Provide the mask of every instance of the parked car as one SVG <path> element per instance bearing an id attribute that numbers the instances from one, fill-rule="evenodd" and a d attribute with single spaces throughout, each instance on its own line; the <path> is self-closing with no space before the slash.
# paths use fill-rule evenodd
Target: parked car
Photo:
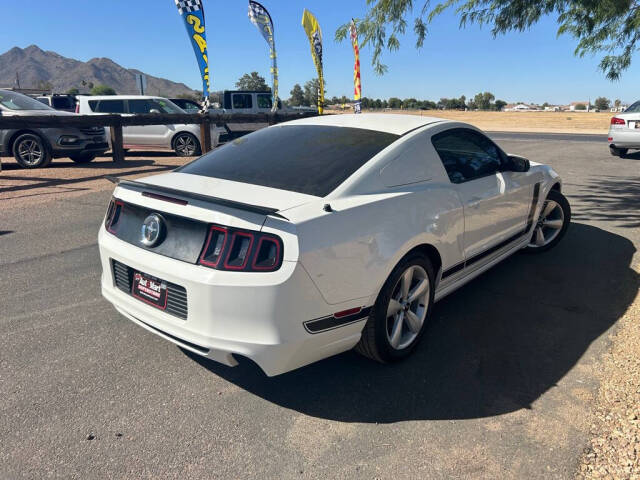
<path id="1" fill-rule="evenodd" d="M 74 95 L 64 94 L 53 94 L 51 95 L 45 95 L 34 97 L 39 101 L 57 110 L 71 112 L 75 112 L 76 106 L 76 98 Z"/>
<path id="2" fill-rule="evenodd" d="M 24 168 L 37 168 L 46 167 L 53 158 L 68 157 L 76 163 L 86 163 L 92 161 L 96 156 L 101 155 L 109 148 L 103 127 L 60 127 L 58 128 L 29 128 L 0 130 L 0 156 L 13 155 L 18 163 Z M 55 110 L 35 99 L 19 93 L 6 90 L 0 90 L 0 113 L 2 117 L 35 115 L 44 116 L 72 116 L 76 114 Z"/>
<path id="3" fill-rule="evenodd" d="M 201 109 L 200 104 L 192 100 L 179 98 L 172 98 L 168 99 L 188 113 L 198 113 Z"/>
<path id="4" fill-rule="evenodd" d="M 506 153 L 479 130 L 464 123 L 407 115 L 368 114 L 313 117 L 268 127 L 227 144 L 170 173 L 118 183 L 99 234 L 103 294 L 126 318 L 184 349 L 234 367 L 237 355 L 250 358 L 269 375 L 279 374 L 355 347 L 361 353 L 380 362 L 392 362 L 405 358 L 416 348 L 432 315 L 433 304 L 505 258 L 521 250 L 534 253 L 547 251 L 558 243 L 569 226 L 571 208 L 562 193 L 560 177 L 549 167 Z"/>
<path id="5" fill-rule="evenodd" d="M 640 100 L 630 106 L 623 112 L 618 114 L 611 118 L 608 139 L 611 155 L 624 157 L 630 149 L 640 149 Z"/>
<path id="6" fill-rule="evenodd" d="M 169 125 L 129 126 L 123 128 L 123 145 L 125 149 L 165 149 L 174 150 L 178 156 L 195 156 L 201 154 L 200 135 L 200 125 L 194 124 L 167 124 Z M 77 112 L 81 114 L 118 114 L 127 115 L 157 113 L 187 113 L 166 98 L 150 96 L 119 96 L 78 96 L 78 105 Z M 226 130 L 212 125 L 211 130 L 212 146 L 217 146 L 219 142 L 219 135 Z"/>

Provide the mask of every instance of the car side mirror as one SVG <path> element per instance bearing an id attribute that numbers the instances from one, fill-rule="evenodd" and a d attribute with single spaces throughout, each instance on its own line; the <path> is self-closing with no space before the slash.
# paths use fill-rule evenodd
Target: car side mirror
<path id="1" fill-rule="evenodd" d="M 505 169 L 509 171 L 518 172 L 527 172 L 530 168 L 530 164 L 529 160 L 523 157 L 518 156 L 514 155 L 507 155 L 507 164 Z"/>
<path id="2" fill-rule="evenodd" d="M 160 114 L 161 112 L 157 109 L 150 109 L 149 113 L 154 114 Z"/>

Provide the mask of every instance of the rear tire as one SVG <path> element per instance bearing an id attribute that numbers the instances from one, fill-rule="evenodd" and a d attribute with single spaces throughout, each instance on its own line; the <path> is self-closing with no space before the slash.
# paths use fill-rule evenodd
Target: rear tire
<path id="1" fill-rule="evenodd" d="M 184 157 L 198 156 L 201 154 L 201 150 L 200 143 L 197 138 L 193 135 L 186 132 L 181 133 L 177 134 L 173 141 L 173 146 L 177 156 Z"/>
<path id="2" fill-rule="evenodd" d="M 39 135 L 29 133 L 21 135 L 14 141 L 12 150 L 14 157 L 20 166 L 28 169 L 43 168 L 49 165 L 52 159 L 52 155 L 48 145 Z"/>
<path id="3" fill-rule="evenodd" d="M 435 284 L 435 275 L 431 261 L 424 255 L 417 253 L 406 257 L 396 266 L 383 286 L 364 328 L 360 340 L 354 349 L 359 353 L 373 360 L 383 363 L 400 361 L 411 354 L 422 337 L 429 321 L 434 298 Z"/>
<path id="4" fill-rule="evenodd" d="M 558 190 L 551 190 L 548 195 L 542 207 L 541 212 L 532 233 L 532 237 L 529 244 L 523 251 L 527 253 L 542 253 L 556 246 L 565 234 L 569 226 L 571 218 L 571 210 L 570 205 L 566 198 Z"/>
<path id="5" fill-rule="evenodd" d="M 96 158 L 96 154 L 90 153 L 83 153 L 79 154 L 70 156 L 70 159 L 74 162 L 79 164 L 83 164 L 88 163 L 92 161 Z"/>
<path id="6" fill-rule="evenodd" d="M 609 146 L 611 155 L 620 157 L 622 158 L 626 156 L 628 152 L 628 148 L 618 148 L 614 146 Z"/>

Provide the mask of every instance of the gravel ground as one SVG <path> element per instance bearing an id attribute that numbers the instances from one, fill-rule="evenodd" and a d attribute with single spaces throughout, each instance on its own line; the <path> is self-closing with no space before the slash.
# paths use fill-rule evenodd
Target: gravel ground
<path id="1" fill-rule="evenodd" d="M 640 479 L 640 330 L 637 325 L 640 318 L 640 295 L 619 322 L 618 328 L 612 339 L 611 351 L 605 355 L 602 373 L 602 379 L 594 414 L 595 422 L 592 426 L 592 435 L 591 446 L 586 448 L 579 467 L 578 479 Z"/>

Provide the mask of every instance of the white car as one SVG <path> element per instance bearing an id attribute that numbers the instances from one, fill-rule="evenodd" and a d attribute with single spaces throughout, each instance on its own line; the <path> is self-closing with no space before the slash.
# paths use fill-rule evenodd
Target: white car
<path id="1" fill-rule="evenodd" d="M 410 115 L 364 114 L 313 117 L 275 125 L 242 137 L 172 172 L 134 181 L 119 180 L 99 235 L 103 294 L 126 318 L 183 348 L 230 366 L 236 365 L 236 355 L 251 358 L 270 377 L 353 348 L 376 360 L 388 363 L 406 357 L 416 347 L 430 318 L 434 303 L 516 251 L 542 252 L 556 245 L 568 227 L 571 213 L 558 176 L 550 167 L 507 155 L 478 129 L 463 123 Z"/>
<path id="2" fill-rule="evenodd" d="M 628 153 L 629 149 L 640 149 L 640 101 L 634 103 L 622 113 L 618 113 L 611 118 L 608 139 L 611 155 L 623 157 Z"/>
<path id="3" fill-rule="evenodd" d="M 165 149 L 174 150 L 178 156 L 195 156 L 201 154 L 200 135 L 200 126 L 195 124 L 170 124 L 168 125 L 129 126 L 123 128 L 123 145 L 125 149 Z M 187 113 L 168 99 L 150 96 L 128 96 L 119 95 L 115 96 L 77 96 L 77 102 L 76 113 L 85 114 L 120 114 L 124 116 L 130 116 L 136 114 L 161 113 Z M 213 148 L 219 144 L 219 133 L 227 131 L 212 124 L 211 129 L 211 139 Z"/>

